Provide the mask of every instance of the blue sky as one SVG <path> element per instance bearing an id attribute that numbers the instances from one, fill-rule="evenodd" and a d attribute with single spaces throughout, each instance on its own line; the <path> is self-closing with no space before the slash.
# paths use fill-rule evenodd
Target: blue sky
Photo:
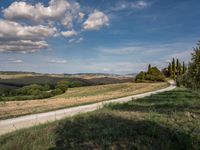
<path id="1" fill-rule="evenodd" d="M 122 0 L 79 0 L 75 1 L 63 0 L 52 0 L 48 1 L 28 0 L 20 1 L 4 0 L 0 0 L 1 11 L 0 20 L 0 70 L 32 71 L 46 73 L 81 73 L 89 72 L 94 73 L 96 72 L 122 74 L 135 73 L 145 69 L 149 63 L 160 68 L 166 66 L 170 59 L 174 57 L 187 62 L 190 60 L 190 55 L 192 49 L 200 38 L 200 0 L 194 0 Z"/>

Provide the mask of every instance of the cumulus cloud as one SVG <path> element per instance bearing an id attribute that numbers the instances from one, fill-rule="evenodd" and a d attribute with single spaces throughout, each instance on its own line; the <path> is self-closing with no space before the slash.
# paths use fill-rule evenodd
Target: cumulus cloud
<path id="1" fill-rule="evenodd" d="M 25 2 L 16 2 L 12 3 L 9 7 L 4 10 L 3 11 L 5 18 L 13 20 L 20 19 L 28 19 L 36 21 L 40 21 L 44 19 L 57 20 L 61 18 L 64 14 L 66 10 L 70 8 L 71 6 L 69 2 L 65 0 L 52 0 L 49 2 L 49 6 L 45 7 L 43 4 L 39 3 L 38 2 L 35 6 L 33 5 L 28 4 Z"/>
<path id="2" fill-rule="evenodd" d="M 84 30 L 97 30 L 101 28 L 103 26 L 108 26 L 109 24 L 109 19 L 107 15 L 100 11 L 96 10 L 94 12 L 90 14 L 88 19 L 84 22 L 83 26 Z"/>
<path id="3" fill-rule="evenodd" d="M 56 28 L 47 27 L 42 25 L 32 26 L 24 26 L 16 22 L 4 20 L 0 20 L 0 38 L 9 39 L 9 38 L 14 39 L 12 38 L 22 39 L 26 38 L 27 39 L 31 39 L 35 38 L 36 39 L 41 38 L 50 37 L 55 35 L 57 30 L 56 29 Z"/>
<path id="4" fill-rule="evenodd" d="M 69 37 L 77 35 L 77 32 L 73 30 L 69 31 L 65 31 L 61 32 L 62 35 L 66 37 Z"/>
<path id="5" fill-rule="evenodd" d="M 0 42 L 0 51 L 11 51 L 27 53 L 28 52 L 34 52 L 48 47 L 47 39 L 58 36 L 64 36 L 68 38 L 73 36 L 77 36 L 73 43 L 78 43 L 84 39 L 82 38 L 78 38 L 78 34 L 85 30 L 96 30 L 104 26 L 109 25 L 109 19 L 103 12 L 95 10 L 95 11 L 88 15 L 88 19 L 86 19 L 85 14 L 81 9 L 79 3 L 71 1 L 65 0 L 50 0 L 47 5 L 40 2 L 34 4 L 30 4 L 25 1 L 16 1 L 12 3 L 6 8 L 2 10 L 3 15 L 4 19 L 0 19 Z M 74 27 L 77 27 L 75 32 Z"/>
<path id="6" fill-rule="evenodd" d="M 53 28 L 40 25 L 34 26 L 24 26 L 16 22 L 4 20 L 0 20 L 0 51 L 13 51 L 18 52 L 16 51 L 25 52 L 33 52 L 42 49 L 47 48 L 48 46 L 47 42 L 45 40 L 47 37 L 51 37 L 55 35 L 57 31 L 56 28 Z"/>

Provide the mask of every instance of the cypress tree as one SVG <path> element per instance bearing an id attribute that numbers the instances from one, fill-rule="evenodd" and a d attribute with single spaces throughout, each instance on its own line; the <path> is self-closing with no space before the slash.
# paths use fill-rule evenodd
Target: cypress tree
<path id="1" fill-rule="evenodd" d="M 183 69 L 182 73 L 185 74 L 186 70 L 185 63 L 183 60 L 183 64 L 182 69 Z"/>
<path id="2" fill-rule="evenodd" d="M 182 67 L 180 62 L 179 65 L 178 71 L 179 75 L 182 75 Z"/>
<path id="3" fill-rule="evenodd" d="M 175 59 L 173 57 L 172 66 L 172 72 L 173 78 L 175 76 L 176 68 Z"/>
<path id="4" fill-rule="evenodd" d="M 169 63 L 168 68 L 168 72 L 169 76 L 172 76 L 172 67 L 171 63 Z"/>
<path id="5" fill-rule="evenodd" d="M 150 72 L 151 68 L 151 64 L 149 64 L 148 67 L 148 74 Z"/>
<path id="6" fill-rule="evenodd" d="M 179 75 L 179 70 L 180 72 L 179 68 L 180 70 L 179 64 L 179 60 L 177 58 L 176 63 L 176 75 Z"/>

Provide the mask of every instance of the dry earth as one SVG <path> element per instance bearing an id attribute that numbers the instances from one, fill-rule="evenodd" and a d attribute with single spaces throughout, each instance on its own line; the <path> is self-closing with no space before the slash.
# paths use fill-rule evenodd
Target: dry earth
<path id="1" fill-rule="evenodd" d="M 169 85 L 166 83 L 123 83 L 119 84 L 115 84 L 105 85 L 93 86 L 85 87 L 73 88 L 69 89 L 66 93 L 52 98 L 40 100 L 15 101 L 9 102 L 1 102 L 0 105 L 0 119 L 12 118 L 13 117 L 30 114 L 35 113 L 43 112 L 57 109 L 74 106 L 86 104 L 103 101 L 126 96 L 138 94 L 155 90 L 167 87 Z"/>

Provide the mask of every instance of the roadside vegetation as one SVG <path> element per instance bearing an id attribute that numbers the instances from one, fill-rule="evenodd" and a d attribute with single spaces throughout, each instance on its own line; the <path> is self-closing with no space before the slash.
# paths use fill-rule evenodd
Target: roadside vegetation
<path id="1" fill-rule="evenodd" d="M 151 66 L 149 63 L 148 70 L 147 72 L 142 71 L 135 77 L 135 81 L 138 82 L 161 82 L 165 81 L 165 77 L 163 73 L 156 67 L 151 67 Z"/>
<path id="2" fill-rule="evenodd" d="M 12 89 L 4 88 L 0 89 L 0 101 L 9 101 L 26 100 L 30 100 L 47 98 L 64 93 L 68 88 L 69 87 L 76 87 L 81 86 L 81 83 L 77 81 L 77 82 L 60 81 L 54 86 L 50 87 L 50 85 L 46 84 L 45 85 L 33 84 L 27 86 L 21 87 L 23 88 Z"/>
<path id="3" fill-rule="evenodd" d="M 14 117 L 22 115 L 47 111 L 63 108 L 81 105 L 98 102 L 112 99 L 127 96 L 138 94 L 151 91 L 156 90 L 167 87 L 169 85 L 168 84 L 164 82 L 162 83 L 128 83 L 110 84 L 106 85 L 90 86 L 83 87 L 69 88 L 66 92 L 66 93 L 50 98 L 38 100 L 14 101 L 1 101 L 0 104 L 0 119 L 2 119 Z M 61 88 L 60 86 L 59 84 L 59 88 Z"/>
<path id="4" fill-rule="evenodd" d="M 178 76 L 177 80 L 177 84 L 180 86 L 184 86 L 188 88 L 196 91 L 200 91 L 200 41 L 199 41 L 196 47 L 195 49 L 194 47 L 192 54 L 191 54 L 192 56 L 191 60 L 188 65 L 188 69 L 187 69 L 186 73 L 180 76 Z"/>
<path id="5" fill-rule="evenodd" d="M 133 80 L 132 78 L 120 77 L 104 77 L 96 75 L 92 79 L 92 75 L 88 79 L 73 77 L 75 76 L 68 76 L 62 75 L 58 76 L 54 75 L 44 75 L 33 73 L 29 76 L 31 74 L 20 72 L 0 72 L 0 101 L 10 101 L 31 100 L 48 98 L 64 93 L 68 88 L 81 87 L 87 86 L 102 85 L 106 84 L 123 83 L 132 82 Z M 8 79 L 4 76 L 8 75 Z M 1 77 L 4 77 L 4 78 L 1 79 Z"/>
<path id="6" fill-rule="evenodd" d="M 137 100 L 134 100 L 124 104 L 111 104 L 100 110 L 90 113 L 81 115 L 60 121 L 27 129 L 25 129 L 12 133 L 0 137 L 0 149 L 5 150 L 13 150 L 11 149 L 20 150 L 22 149 L 27 150 L 43 150 L 48 149 L 52 150 L 77 149 L 99 149 L 142 149 L 147 150 L 152 149 L 169 150 L 199 150 L 200 146 L 200 101 L 200 97 L 199 93 L 182 88 L 180 88 L 173 91 L 161 93 Z"/>
<path id="7" fill-rule="evenodd" d="M 135 79 L 136 82 L 151 82 L 149 83 L 132 83 L 107 85 L 90 87 L 82 87 L 76 88 L 61 95 L 57 96 L 50 100 L 45 100 L 31 101 L 29 105 L 23 101 L 18 103 L 8 102 L 1 103 L 0 114 L 1 118 L 17 116 L 32 113 L 37 107 L 42 106 L 37 112 L 69 106 L 81 105 L 130 95 L 142 93 L 168 86 L 166 82 L 159 82 L 167 80 L 166 78 L 174 79 L 179 87 L 174 90 L 153 95 L 121 104 L 111 104 L 107 105 L 102 109 L 90 113 L 84 114 L 39 126 L 21 130 L 1 136 L 0 139 L 0 149 L 5 150 L 30 150 L 45 150 L 84 149 L 140 149 L 147 150 L 151 149 L 168 150 L 200 150 L 200 96 L 199 92 L 200 88 L 200 41 L 192 54 L 192 58 L 187 66 L 184 62 L 180 63 L 179 59 L 173 59 L 169 65 L 161 71 L 158 68 L 149 66 L 147 72 L 140 72 Z M 66 84 L 61 83 L 54 88 L 64 92 Z M 31 86 L 39 88 L 42 90 L 49 89 L 37 85 Z"/>

